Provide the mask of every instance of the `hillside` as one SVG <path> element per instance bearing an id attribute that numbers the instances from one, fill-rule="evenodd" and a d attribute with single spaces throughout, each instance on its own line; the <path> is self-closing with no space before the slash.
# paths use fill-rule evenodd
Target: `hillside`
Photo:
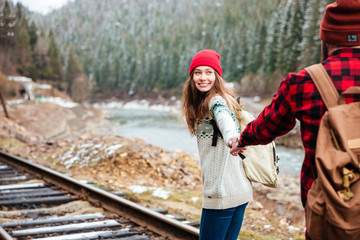
<path id="1" fill-rule="evenodd" d="M 7 37 L 0 37 L 0 49 L 4 54 L 0 55 L 0 71 L 6 74 L 23 75 L 37 81 L 49 82 L 68 93 L 74 100 L 81 102 L 91 97 L 105 96 L 124 97 L 135 95 L 142 97 L 149 95 L 168 97 L 181 94 L 182 85 L 188 76 L 187 71 L 192 56 L 201 49 L 210 48 L 220 53 L 224 80 L 238 84 L 238 94 L 245 96 L 271 96 L 287 73 L 294 72 L 320 60 L 320 42 L 318 38 L 319 24 L 325 5 L 332 0 L 226 0 L 174 1 L 138 0 L 134 1 L 102 0 L 72 1 L 60 9 L 56 10 L 45 16 L 29 12 L 19 4 L 5 7 L 8 1 L 0 0 L 0 8 L 4 24 L 0 29 Z"/>
<path id="2" fill-rule="evenodd" d="M 162 95 L 164 90 L 172 90 L 171 94 L 179 94 L 183 83 L 187 77 L 188 66 L 193 55 L 199 50 L 206 48 L 214 49 L 220 53 L 225 80 L 239 83 L 241 95 L 268 95 L 274 92 L 285 74 L 297 70 L 320 60 L 320 41 L 316 41 L 322 12 L 328 1 L 320 0 L 255 0 L 165 1 L 155 1 L 139 0 L 135 1 L 99 0 L 88 0 L 86 1 L 76 1 L 53 13 L 41 18 L 36 18 L 36 22 L 48 31 L 53 30 L 62 53 L 67 53 L 70 46 L 73 45 L 87 74 L 91 75 L 95 92 L 109 95 L 154 93 Z"/>

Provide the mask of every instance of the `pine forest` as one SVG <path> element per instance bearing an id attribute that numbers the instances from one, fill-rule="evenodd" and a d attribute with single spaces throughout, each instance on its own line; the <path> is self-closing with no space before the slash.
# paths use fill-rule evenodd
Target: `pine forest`
<path id="1" fill-rule="evenodd" d="M 274 92 L 282 79 L 287 73 L 298 71 L 306 66 L 320 61 L 320 51 L 319 26 L 324 8 L 331 1 L 326 0 L 175 0 L 77 0 L 70 2 L 62 8 L 45 15 L 30 12 L 19 3 L 15 5 L 10 1 L 0 0 L 0 78 L 4 75 L 21 75 L 29 77 L 36 81 L 44 81 L 50 83 L 67 92 L 77 101 L 82 101 L 92 95 L 113 96 L 134 95 L 145 96 L 149 94 L 181 95 L 183 84 L 188 77 L 188 69 L 192 56 L 201 49 L 213 49 L 221 55 L 221 64 L 224 72 L 223 77 L 226 81 L 237 83 L 245 94 L 269 94 Z"/>

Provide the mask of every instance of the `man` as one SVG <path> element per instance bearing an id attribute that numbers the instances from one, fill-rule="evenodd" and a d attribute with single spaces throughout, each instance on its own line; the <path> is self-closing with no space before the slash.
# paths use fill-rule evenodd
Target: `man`
<path id="1" fill-rule="evenodd" d="M 246 151 L 246 146 L 251 145 L 266 144 L 272 141 L 277 137 L 288 133 L 295 125 L 297 118 L 300 122 L 301 126 L 301 136 L 305 152 L 305 156 L 301 171 L 301 198 L 303 206 L 305 207 L 308 192 L 317 176 L 315 164 L 315 152 L 316 142 L 320 121 L 326 109 L 318 91 L 306 70 L 303 70 L 298 73 L 290 73 L 282 82 L 278 91 L 274 96 L 272 101 L 262 112 L 258 117 L 247 126 L 241 135 L 237 147 L 234 143 L 230 152 L 233 156 L 240 152 Z M 320 26 L 320 38 L 322 41 L 322 64 L 332 80 L 339 94 L 351 86 L 360 86 L 360 0 L 339 0 L 335 3 L 329 4 L 326 8 Z M 353 96 L 347 97 L 346 102 L 360 101 L 359 97 Z"/>

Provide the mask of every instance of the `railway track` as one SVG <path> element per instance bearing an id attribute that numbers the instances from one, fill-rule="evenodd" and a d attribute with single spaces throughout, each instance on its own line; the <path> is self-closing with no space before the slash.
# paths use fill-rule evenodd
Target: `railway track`
<path id="1" fill-rule="evenodd" d="M 48 240 L 61 240 L 118 239 L 126 240 L 159 239 L 198 239 L 199 230 L 195 227 L 177 220 L 162 213 L 158 210 L 148 209 L 114 194 L 82 182 L 60 173 L 0 150 L 0 238 L 6 240 L 23 240 L 27 239 Z"/>

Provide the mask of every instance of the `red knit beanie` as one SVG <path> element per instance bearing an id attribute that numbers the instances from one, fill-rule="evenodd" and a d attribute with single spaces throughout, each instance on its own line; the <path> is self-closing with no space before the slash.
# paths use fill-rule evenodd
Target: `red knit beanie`
<path id="1" fill-rule="evenodd" d="M 189 72 L 189 76 L 190 76 L 193 69 L 199 66 L 207 66 L 211 67 L 218 72 L 219 75 L 222 76 L 222 71 L 220 63 L 220 56 L 216 51 L 209 49 L 204 49 L 206 50 L 202 50 L 195 54 L 190 65 Z"/>
<path id="2" fill-rule="evenodd" d="M 334 3 L 328 5 L 325 10 L 320 26 L 320 39 L 327 43 L 342 46 L 351 46 L 360 45 L 360 0 L 339 0 Z"/>

